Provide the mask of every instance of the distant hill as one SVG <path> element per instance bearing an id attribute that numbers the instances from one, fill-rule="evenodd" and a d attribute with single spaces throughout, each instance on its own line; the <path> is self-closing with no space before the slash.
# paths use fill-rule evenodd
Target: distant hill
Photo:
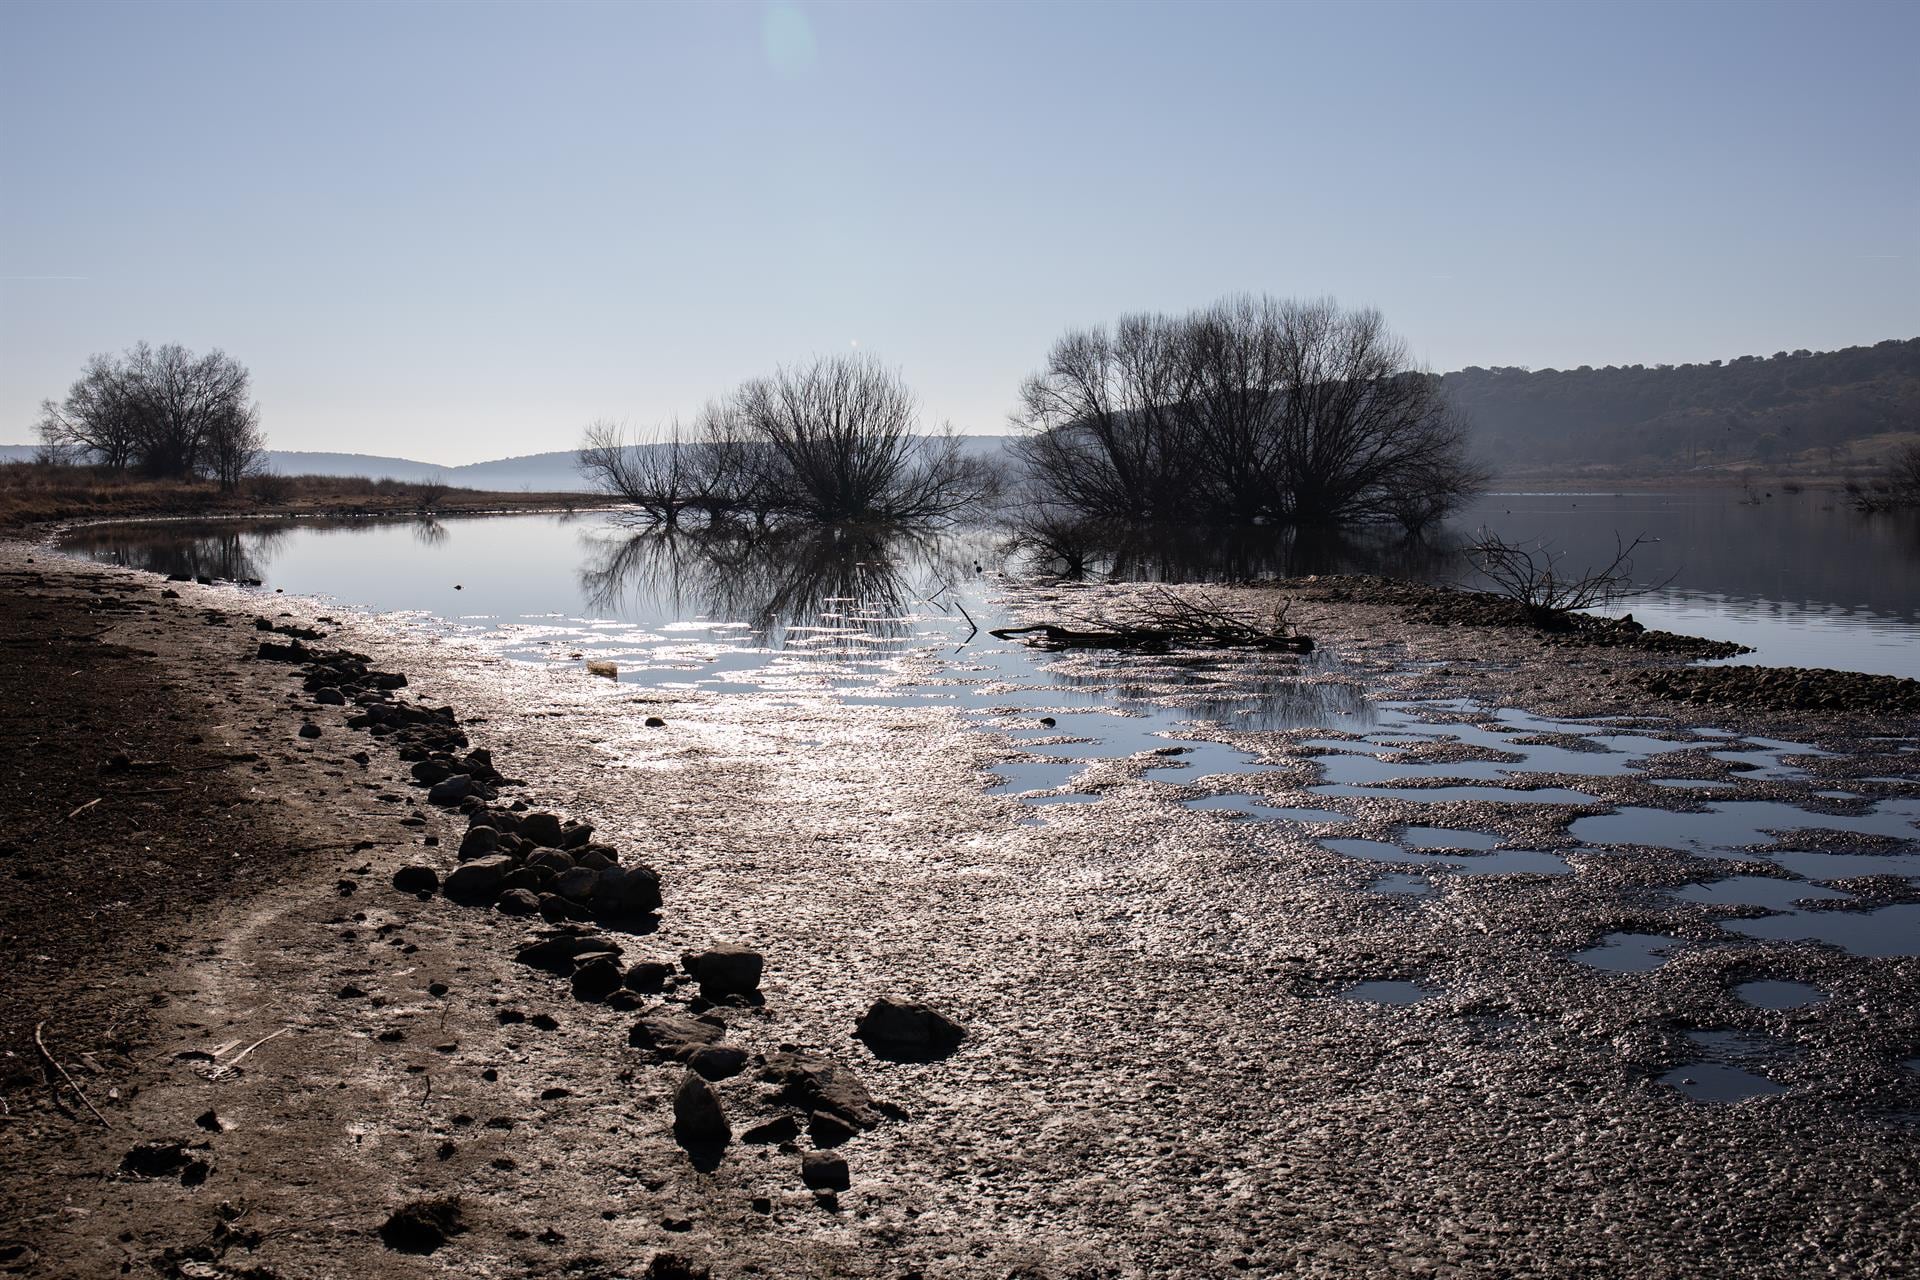
<path id="1" fill-rule="evenodd" d="M 1804 350 L 1697 364 L 1537 370 L 1472 367 L 1443 376 L 1442 387 L 1470 423 L 1475 451 L 1504 470 L 1532 465 L 1705 466 L 1734 461 L 1774 462 L 1796 457 L 1842 456 L 1849 445 L 1876 437 L 1920 433 L 1920 337 L 1825 353 Z"/>
<path id="2" fill-rule="evenodd" d="M 409 483 L 438 482 L 460 487 L 499 492 L 565 493 L 590 491 L 576 468 L 576 454 L 573 450 L 550 452 L 455 466 L 449 466 L 403 458 L 344 453 L 269 450 L 266 462 L 268 471 L 285 475 L 332 475 L 396 480 Z M 1004 436 L 961 437 L 964 448 L 973 453 L 995 454 L 1004 446 Z M 39 447 L 30 445 L 0 445 L 0 462 L 31 461 Z"/>

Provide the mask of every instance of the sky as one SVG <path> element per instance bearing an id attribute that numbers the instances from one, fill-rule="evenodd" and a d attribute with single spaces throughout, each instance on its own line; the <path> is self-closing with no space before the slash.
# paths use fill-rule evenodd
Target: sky
<path id="1" fill-rule="evenodd" d="M 1240 291 L 1378 307 L 1425 367 L 1682 362 L 1920 336 L 1920 4 L 975 3 L 457 4 L 32 4 L 0 4 L 0 442 L 30 442 L 40 399 L 61 396 L 88 356 L 146 340 L 225 350 L 249 366 L 273 447 L 398 455 L 451 464 L 572 447 L 596 418 L 649 430 L 774 367 L 857 348 L 903 373 L 933 426 L 1004 431 L 1020 385 L 1061 333 L 1139 311 L 1180 312 Z"/>

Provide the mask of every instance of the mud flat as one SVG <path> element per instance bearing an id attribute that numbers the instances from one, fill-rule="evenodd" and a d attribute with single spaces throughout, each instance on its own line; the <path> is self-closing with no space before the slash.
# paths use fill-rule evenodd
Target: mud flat
<path id="1" fill-rule="evenodd" d="M 1312 679 L 1422 708 L 1383 745 L 1367 727 L 1227 730 L 1217 735 L 1258 763 L 1222 781 L 1151 754 L 1099 762 L 1077 780 L 1096 803 L 1029 805 L 985 785 L 1015 754 L 1045 755 L 1034 698 L 1009 697 L 996 730 L 922 707 L 755 693 L 681 697 L 227 588 L 0 552 L 14 684 L 40 700 L 10 724 L 4 874 L 37 891 L 9 899 L 3 1267 L 31 1275 L 1897 1275 L 1920 1252 L 1920 962 L 1752 936 L 1722 926 L 1769 918 L 1747 903 L 1685 896 L 1742 878 L 1802 886 L 1857 913 L 1912 909 L 1911 875 L 1872 874 L 1903 841 L 1867 830 L 1919 793 L 1911 716 L 1659 701 L 1647 683 L 1684 658 L 1654 642 L 1551 643 L 1526 628 L 1426 615 L 1361 583 L 1288 583 L 1297 620 L 1343 665 Z M 1766 831 L 1712 853 L 1575 837 L 1582 822 L 1639 811 L 1711 817 L 1717 792 L 1800 809 L 1837 825 L 1790 853 L 1864 858 L 1867 874 L 1792 879 Z M 1173 699 L 1242 695 L 1263 676 L 1240 661 L 1072 659 L 1088 681 L 1126 682 Z M 659 912 L 545 903 L 588 844 L 658 871 Z M 876 999 L 925 1002 L 967 1030 L 919 1052 L 857 1036 Z M 1668 743 L 1645 770 L 1576 770 L 1609 733 Z M 1237 816 L 1193 805 L 1238 790 L 1273 810 L 1317 808 L 1344 823 Z M 1476 777 L 1475 796 L 1421 800 L 1459 769 L 1553 761 L 1520 777 Z M 501 879 L 463 900 L 424 888 L 491 856 Z M 1530 850 L 1562 873 L 1474 874 L 1468 858 Z M 1489 715 L 1605 718 L 1586 733 L 1512 720 L 1502 748 L 1489 741 Z M 1367 791 L 1375 766 L 1431 766 L 1415 783 Z M 415 767 L 461 763 L 474 796 Z M 505 880 L 544 864 L 509 915 Z M 764 959 L 752 984 L 733 974 L 740 950 Z M 1371 840 L 1388 865 L 1330 843 Z"/>

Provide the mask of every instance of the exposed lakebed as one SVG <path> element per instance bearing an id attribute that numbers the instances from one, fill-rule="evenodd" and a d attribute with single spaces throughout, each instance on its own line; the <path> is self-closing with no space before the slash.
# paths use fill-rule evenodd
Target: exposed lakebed
<path id="1" fill-rule="evenodd" d="M 383 614 L 390 625 L 512 659 L 555 664 L 614 663 L 621 685 L 669 696 L 756 695 L 771 709 L 824 703 L 931 711 L 957 717 L 1005 747 L 979 785 L 1007 802 L 1009 824 L 1046 827 L 1096 823 L 1117 799 L 1153 805 L 1161 838 L 1223 839 L 1314 868 L 1382 911 L 1444 911 L 1469 882 L 1604 882 L 1623 916 L 1652 923 L 1554 942 L 1561 960 L 1604 981 L 1632 982 L 1702 950 L 1752 952 L 1749 986 L 1774 994 L 1747 1006 L 1776 1010 L 1815 1008 L 1779 1003 L 1795 971 L 1772 972 L 1763 941 L 1817 943 L 1862 958 L 1920 955 L 1920 799 L 1885 763 L 1912 755 L 1920 743 L 1892 737 L 1856 773 L 1818 744 L 1637 716 L 1572 719 L 1458 698 L 1400 699 L 1380 661 L 1352 660 L 1337 641 L 1309 658 L 1232 654 L 1155 657 L 1050 654 L 986 636 L 989 627 L 1056 603 L 996 574 L 986 539 L 890 542 L 815 537 L 719 549 L 682 540 L 637 536 L 600 518 L 539 516 L 436 523 L 277 524 L 266 530 L 119 527 L 70 539 L 70 548 L 148 567 L 204 568 Z M 1783 1087 L 1682 1030 L 1670 1049 L 1701 1069 L 1659 1078 L 1698 1101 L 1757 1096 Z M 1446 1004 L 1446 985 L 1386 970 L 1343 987 L 1395 1003 Z"/>

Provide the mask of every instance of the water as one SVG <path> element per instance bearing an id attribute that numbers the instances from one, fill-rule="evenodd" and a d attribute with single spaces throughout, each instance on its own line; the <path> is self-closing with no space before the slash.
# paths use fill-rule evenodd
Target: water
<path id="1" fill-rule="evenodd" d="M 1773 1010 L 1789 1010 L 1807 1007 L 1825 1001 L 1825 995 L 1819 988 L 1810 984 L 1791 981 L 1757 980 L 1738 985 L 1731 990 L 1736 998 L 1757 1008 Z"/>
<path id="2" fill-rule="evenodd" d="M 1642 972 L 1654 970 L 1665 964 L 1675 949 L 1682 945 L 1678 940 L 1664 935 L 1617 932 L 1605 935 L 1593 946 L 1574 955 L 1575 960 L 1589 967 L 1611 972 Z"/>
<path id="3" fill-rule="evenodd" d="M 1688 1048 L 1699 1055 L 1696 1060 L 1663 1074 L 1657 1079 L 1698 1102 L 1729 1103 L 1784 1093 L 1787 1087 L 1755 1070 L 1780 1054 L 1780 1046 L 1762 1037 L 1734 1030 L 1706 1029 L 1687 1032 Z"/>
<path id="4" fill-rule="evenodd" d="M 1401 980 L 1371 980 L 1358 983 L 1340 993 L 1341 998 L 1362 1003 L 1393 1005 L 1411 1005 L 1432 997 L 1435 992 L 1414 982 Z"/>

